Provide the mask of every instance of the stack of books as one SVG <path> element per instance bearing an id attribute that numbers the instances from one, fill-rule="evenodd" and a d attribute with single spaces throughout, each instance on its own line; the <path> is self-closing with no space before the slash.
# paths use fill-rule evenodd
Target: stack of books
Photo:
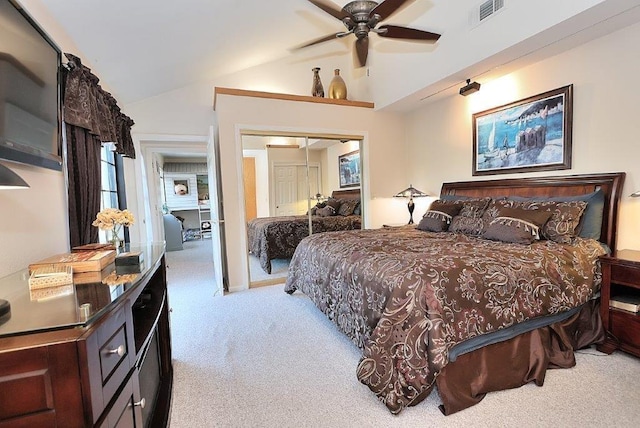
<path id="1" fill-rule="evenodd" d="M 623 310 L 634 313 L 640 312 L 640 295 L 619 295 L 611 298 L 609 307 Z"/>

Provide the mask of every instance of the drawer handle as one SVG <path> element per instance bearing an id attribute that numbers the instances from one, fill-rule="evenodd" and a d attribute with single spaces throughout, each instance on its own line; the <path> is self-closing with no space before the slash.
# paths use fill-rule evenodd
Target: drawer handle
<path id="1" fill-rule="evenodd" d="M 143 409 L 145 408 L 146 402 L 145 398 L 142 398 L 140 401 L 132 403 L 134 407 L 139 407 Z"/>
<path id="2" fill-rule="evenodd" d="M 117 349 L 106 350 L 105 353 L 107 355 L 117 354 L 120 358 L 121 357 L 125 354 L 125 345 L 121 345 L 116 348 Z"/>

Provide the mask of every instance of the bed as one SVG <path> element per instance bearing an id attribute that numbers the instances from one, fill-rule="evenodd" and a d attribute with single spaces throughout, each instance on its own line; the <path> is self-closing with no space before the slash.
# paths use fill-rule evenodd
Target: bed
<path id="1" fill-rule="evenodd" d="M 542 386 L 547 368 L 566 368 L 575 365 L 574 351 L 604 340 L 604 332 L 598 311 L 598 294 L 601 277 L 598 257 L 615 247 L 617 210 L 625 173 L 600 174 L 444 183 L 438 203 L 444 207 L 459 204 L 457 215 L 450 215 L 447 231 L 419 230 L 413 226 L 335 233 L 308 237 L 300 243 L 291 261 L 285 291 L 290 294 L 298 290 L 307 295 L 322 312 L 362 350 L 363 355 L 356 370 L 357 378 L 369 387 L 394 415 L 423 400 L 437 385 L 443 413 L 448 415 L 478 403 L 488 392 L 517 387 L 529 382 Z M 522 239 L 524 230 L 543 237 L 522 243 L 503 237 L 488 239 L 489 232 L 512 230 L 515 212 L 546 217 L 534 228 L 534 220 L 518 223 L 517 237 Z M 482 235 L 469 234 L 464 228 L 469 218 L 481 219 Z M 466 219 L 467 208 L 488 198 L 483 212 L 471 210 L 472 216 Z M 423 219 L 434 212 L 435 201 Z"/>
<path id="2" fill-rule="evenodd" d="M 265 217 L 250 220 L 247 225 L 249 252 L 259 259 L 262 268 L 266 273 L 271 274 L 271 259 L 290 259 L 300 241 L 309 235 L 309 216 L 305 215 L 293 216 Z M 313 233 L 361 229 L 361 215 L 353 213 L 360 201 L 360 189 L 351 190 L 334 191 L 331 198 L 337 201 L 353 201 L 348 205 L 353 208 L 348 210 L 346 215 L 338 215 L 339 206 L 334 215 L 310 215 Z M 316 209 L 311 209 L 314 214 Z"/>

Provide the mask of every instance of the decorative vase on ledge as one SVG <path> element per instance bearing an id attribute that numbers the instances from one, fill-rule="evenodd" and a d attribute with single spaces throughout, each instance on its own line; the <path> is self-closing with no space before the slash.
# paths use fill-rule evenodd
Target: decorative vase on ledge
<path id="1" fill-rule="evenodd" d="M 336 99 L 342 99 L 347 100 L 347 90 L 345 82 L 340 75 L 340 69 L 335 69 L 334 72 L 335 75 L 330 83 L 329 90 L 329 98 Z"/>
<path id="2" fill-rule="evenodd" d="M 313 75 L 312 96 L 317 97 L 324 97 L 324 89 L 319 75 L 320 67 L 316 67 L 312 69 L 313 73 Z"/>

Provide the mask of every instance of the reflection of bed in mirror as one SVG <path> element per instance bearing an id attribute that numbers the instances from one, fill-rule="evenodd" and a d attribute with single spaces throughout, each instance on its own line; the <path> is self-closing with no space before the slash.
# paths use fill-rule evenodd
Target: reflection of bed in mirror
<path id="1" fill-rule="evenodd" d="M 275 259 L 288 259 L 292 257 L 295 250 L 301 240 L 309 235 L 309 216 L 305 215 L 292 216 L 264 217 L 250 220 L 247 225 L 249 250 L 251 254 L 259 259 L 261 268 L 267 273 L 271 273 L 271 261 Z M 337 190 L 332 193 L 332 197 L 324 203 L 320 203 L 311 209 L 311 222 L 313 233 L 361 229 L 360 189 Z"/>

